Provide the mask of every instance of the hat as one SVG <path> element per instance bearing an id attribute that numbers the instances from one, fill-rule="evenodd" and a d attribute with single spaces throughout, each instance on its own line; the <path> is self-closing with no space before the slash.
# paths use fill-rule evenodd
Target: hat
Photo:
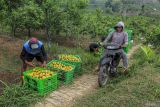
<path id="1" fill-rule="evenodd" d="M 115 27 L 115 28 L 120 27 L 122 27 L 124 29 L 125 26 L 123 22 L 121 21 L 122 22 L 118 22 Z"/>
<path id="2" fill-rule="evenodd" d="M 34 44 L 38 43 L 38 39 L 34 37 L 32 37 L 29 41 L 30 44 Z"/>

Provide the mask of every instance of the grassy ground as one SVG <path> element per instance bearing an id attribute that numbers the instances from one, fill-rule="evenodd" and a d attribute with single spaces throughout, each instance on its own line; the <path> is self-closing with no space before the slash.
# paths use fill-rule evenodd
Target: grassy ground
<path id="1" fill-rule="evenodd" d="M 13 41 L 9 38 L 1 38 L 0 36 L 0 43 L 2 44 L 0 47 L 0 48 L 2 51 L 0 53 L 0 80 L 6 83 L 6 82 L 13 83 L 10 81 L 15 81 L 12 79 L 19 79 L 20 81 L 20 75 L 17 76 L 17 78 L 12 78 L 14 77 L 8 76 L 6 76 L 6 72 L 7 74 L 10 72 L 16 74 L 20 74 L 21 62 L 19 55 L 21 51 L 21 46 L 22 48 L 23 41 L 19 40 Z M 1 89 L 5 87 L 4 91 L 0 97 L 0 107 L 27 107 L 31 104 L 35 104 L 33 103 L 36 102 L 41 99 L 43 99 L 43 97 L 41 97 L 35 92 L 30 90 L 25 87 L 21 87 L 19 84 L 19 80 L 16 85 L 11 85 L 7 86 L 1 83 L 1 81 L 0 82 L 0 89 Z M 98 57 L 96 58 L 85 49 L 83 48 L 71 47 L 67 47 L 61 46 L 54 44 L 52 44 L 49 56 L 49 60 L 47 61 L 50 61 L 55 58 L 58 54 L 79 54 L 82 58 L 83 63 L 82 66 L 82 73 L 80 74 L 89 73 L 93 73 L 90 71 L 94 71 L 91 69 L 94 69 L 98 62 Z M 5 77 L 4 79 L 2 78 L 1 77 L 1 72 L 3 72 L 3 77 Z M 9 45 L 8 43 L 9 41 Z"/>
<path id="2" fill-rule="evenodd" d="M 146 62 L 145 61 L 140 53 L 137 53 L 131 60 L 131 65 L 130 74 L 127 76 L 121 75 L 117 78 L 114 79 L 110 81 L 109 85 L 104 88 L 97 90 L 97 92 L 91 94 L 80 99 L 75 103 L 74 107 L 81 107 L 79 106 L 88 107 L 125 107 L 140 107 L 144 105 L 154 104 L 158 104 L 158 101 L 160 101 L 160 85 L 159 87 L 160 75 L 159 69 L 154 63 L 150 64 Z M 2 96 L 0 96 L 0 107 L 23 107 L 28 107 L 31 102 L 32 102 L 32 104 L 43 98 L 44 97 L 39 97 L 36 92 L 29 90 L 28 89 L 24 87 L 20 87 L 20 85 L 14 85 L 12 86 L 6 87 Z M 0 49 L 4 51 L 0 51 L 0 72 L 10 72 L 18 74 L 20 73 L 21 60 L 20 62 L 19 56 L 21 49 L 21 48 L 23 41 L 19 40 L 16 40 L 16 42 L 10 41 L 10 39 L 1 39 L 0 44 L 1 42 Z M 59 45 L 53 44 L 49 55 L 49 60 L 51 60 L 55 58 L 58 54 L 79 54 L 82 58 L 83 63 L 82 66 L 82 74 L 90 73 L 94 73 L 93 70 L 97 64 L 99 59 L 98 57 L 96 58 L 83 48 L 58 46 Z M 9 45 L 7 44 L 9 41 Z"/>
<path id="3" fill-rule="evenodd" d="M 89 95 L 77 100 L 73 107 L 143 107 L 143 106 L 147 107 L 151 107 L 151 106 L 155 107 L 159 107 L 160 105 L 160 84 L 159 86 L 160 80 L 160 74 L 159 70 L 160 68 L 153 63 L 151 64 L 147 63 L 143 58 L 141 53 L 140 52 L 135 55 L 134 56 L 130 61 L 131 66 L 129 75 L 127 76 L 122 75 L 110 81 L 110 83 L 104 88 L 102 88 L 98 90 L 94 93 L 89 94 Z"/>
<path id="4" fill-rule="evenodd" d="M 11 86 L 6 86 L 4 92 L 2 93 L 4 94 L 0 96 L 0 107 L 29 107 L 30 105 L 35 103 L 41 100 L 44 97 L 39 96 L 37 92 L 31 90 L 24 86 L 17 85 L 13 85 Z"/>

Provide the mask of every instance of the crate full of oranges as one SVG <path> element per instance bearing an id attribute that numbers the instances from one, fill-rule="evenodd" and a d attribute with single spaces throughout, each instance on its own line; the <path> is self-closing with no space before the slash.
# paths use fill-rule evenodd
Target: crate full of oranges
<path id="1" fill-rule="evenodd" d="M 37 92 L 41 95 L 47 94 L 47 93 L 57 89 L 58 84 L 57 77 L 58 79 L 57 74 L 57 73 L 46 69 L 44 68 L 34 68 L 34 69 L 26 71 L 25 73 L 24 71 L 24 80 L 26 85 L 30 88 L 34 90 L 39 91 Z"/>
<path id="2" fill-rule="evenodd" d="M 64 62 L 62 61 L 57 60 L 53 60 L 47 64 L 47 67 L 52 70 L 56 70 L 58 74 L 58 80 L 65 83 L 65 84 L 69 84 L 73 81 L 73 77 L 75 69 L 75 66 Z"/>
<path id="3" fill-rule="evenodd" d="M 77 55 L 63 54 L 62 55 L 58 55 L 59 60 L 64 61 L 62 62 L 68 63 L 74 65 L 75 65 L 76 69 L 75 67 L 75 72 L 80 72 L 81 70 L 82 61 L 80 56 L 78 55 Z"/>

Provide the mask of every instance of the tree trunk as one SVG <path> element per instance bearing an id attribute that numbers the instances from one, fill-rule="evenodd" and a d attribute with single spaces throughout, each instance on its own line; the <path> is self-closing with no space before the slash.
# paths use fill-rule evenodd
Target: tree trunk
<path id="1" fill-rule="evenodd" d="M 14 27 L 13 34 L 15 38 L 16 35 L 16 27 Z"/>
<path id="2" fill-rule="evenodd" d="M 14 40 L 14 38 L 16 35 L 16 27 L 15 23 L 12 23 L 11 26 L 11 36 Z"/>
<path id="3" fill-rule="evenodd" d="M 50 29 L 49 16 L 49 14 L 48 9 L 45 9 L 45 25 L 46 29 L 47 41 L 48 53 L 50 53 L 51 44 L 51 40 Z"/>
<path id="4" fill-rule="evenodd" d="M 56 35 L 59 36 L 60 34 L 60 30 L 57 29 L 56 31 Z"/>
<path id="5" fill-rule="evenodd" d="M 13 31 L 14 27 L 12 23 L 11 28 L 10 36 L 14 38 L 14 36 Z"/>

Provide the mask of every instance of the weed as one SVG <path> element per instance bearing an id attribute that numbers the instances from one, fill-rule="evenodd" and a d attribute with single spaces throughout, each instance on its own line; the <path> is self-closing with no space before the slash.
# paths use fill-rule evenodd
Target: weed
<path id="1" fill-rule="evenodd" d="M 29 104 L 33 104 L 40 100 L 40 96 L 34 91 L 28 89 L 27 87 L 23 86 L 22 87 L 18 85 L 14 85 L 10 86 L 6 86 L 6 88 L 5 88 L 3 93 L 1 97 L 0 95 L 0 107 L 27 107 L 31 105 Z"/>

